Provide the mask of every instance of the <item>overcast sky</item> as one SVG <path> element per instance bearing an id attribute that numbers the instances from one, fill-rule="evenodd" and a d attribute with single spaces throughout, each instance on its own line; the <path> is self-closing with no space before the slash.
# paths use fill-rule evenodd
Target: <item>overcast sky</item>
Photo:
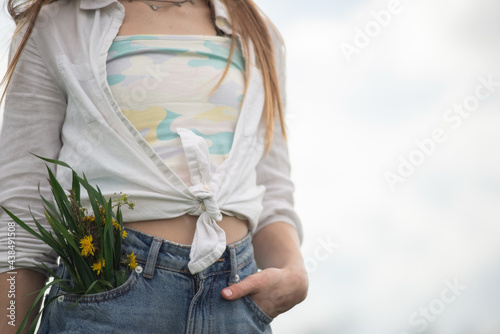
<path id="1" fill-rule="evenodd" d="M 500 264 L 500 223 L 500 126 L 500 80 L 500 2 L 496 0 L 387 0 L 319 0 L 315 1 L 281 0 L 257 0 L 259 4 L 281 30 L 287 45 L 289 142 L 296 192 L 296 207 L 303 221 L 305 233 L 303 251 L 311 278 L 310 294 L 305 302 L 274 321 L 274 333 L 301 334 L 473 333 L 500 333 Z M 6 34 L 0 36 L 0 47 L 6 48 Z M 7 31 L 3 16 L 0 33 Z M 428 310 L 429 316 L 421 315 L 422 310 Z"/>

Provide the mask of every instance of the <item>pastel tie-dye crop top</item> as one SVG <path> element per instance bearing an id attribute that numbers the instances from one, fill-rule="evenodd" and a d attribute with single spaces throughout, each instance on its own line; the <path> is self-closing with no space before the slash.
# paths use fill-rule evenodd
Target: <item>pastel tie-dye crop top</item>
<path id="1" fill-rule="evenodd" d="M 189 129 L 207 142 L 211 172 L 224 161 L 232 146 L 234 133 L 239 115 L 245 80 L 244 73 L 245 64 L 240 50 L 236 47 L 228 73 L 222 83 L 214 93 L 210 94 L 224 72 L 228 60 L 231 37 L 209 36 L 158 35 L 134 35 L 132 36 L 117 36 L 109 49 L 107 61 L 107 80 L 115 99 L 126 118 L 172 171 L 188 186 L 192 185 L 188 164 L 179 134 L 176 129 Z"/>

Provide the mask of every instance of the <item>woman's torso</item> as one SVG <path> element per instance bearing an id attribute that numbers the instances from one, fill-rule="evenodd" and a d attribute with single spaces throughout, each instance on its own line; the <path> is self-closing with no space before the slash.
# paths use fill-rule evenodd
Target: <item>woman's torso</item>
<path id="1" fill-rule="evenodd" d="M 126 1 L 121 2 L 125 9 L 125 18 L 118 33 L 119 36 L 140 35 L 185 35 L 216 36 L 217 32 L 213 20 L 212 12 L 208 4 L 203 0 L 198 0 L 193 3 L 187 2 L 180 7 L 173 4 L 154 2 L 160 6 L 166 6 L 155 11 L 141 1 L 130 2 Z M 136 230 L 168 240 L 183 244 L 191 244 L 195 233 L 197 216 L 184 215 L 176 218 L 125 223 L 127 226 Z M 217 224 L 225 231 L 227 244 L 232 243 L 241 239 L 248 233 L 248 222 L 232 216 L 223 215 L 223 219 Z"/>

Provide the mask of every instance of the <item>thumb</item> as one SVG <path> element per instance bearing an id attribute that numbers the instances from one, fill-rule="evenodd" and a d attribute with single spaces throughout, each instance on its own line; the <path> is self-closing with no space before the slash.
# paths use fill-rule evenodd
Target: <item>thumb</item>
<path id="1" fill-rule="evenodd" d="M 240 282 L 229 286 L 229 287 L 223 289 L 221 293 L 223 298 L 230 300 L 234 300 L 253 293 L 257 291 L 258 287 L 259 280 L 259 276 L 260 272 L 249 276 Z"/>

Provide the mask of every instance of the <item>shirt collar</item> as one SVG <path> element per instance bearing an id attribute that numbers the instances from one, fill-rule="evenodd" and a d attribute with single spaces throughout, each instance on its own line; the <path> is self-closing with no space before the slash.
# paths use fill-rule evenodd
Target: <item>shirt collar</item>
<path id="1" fill-rule="evenodd" d="M 114 2 L 117 2 L 117 0 L 81 0 L 80 3 L 80 8 L 86 10 L 93 10 L 103 8 L 109 5 Z"/>
<path id="2" fill-rule="evenodd" d="M 212 0 L 212 4 L 214 8 L 216 21 L 215 22 L 218 28 L 227 34 L 231 36 L 232 32 L 230 21 L 226 6 L 219 0 Z M 84 10 L 94 10 L 103 8 L 115 2 L 118 2 L 118 0 L 80 0 L 80 8 Z"/>
<path id="3" fill-rule="evenodd" d="M 229 17 L 226 6 L 219 0 L 212 0 L 212 4 L 214 8 L 215 14 L 216 17 L 223 18 L 227 20 L 229 20 Z"/>
<path id="4" fill-rule="evenodd" d="M 103 8 L 119 0 L 80 0 L 80 8 L 86 10 L 93 10 Z M 226 6 L 219 0 L 212 0 L 215 12 L 215 17 L 223 18 L 229 21 L 229 17 L 228 15 Z"/>

